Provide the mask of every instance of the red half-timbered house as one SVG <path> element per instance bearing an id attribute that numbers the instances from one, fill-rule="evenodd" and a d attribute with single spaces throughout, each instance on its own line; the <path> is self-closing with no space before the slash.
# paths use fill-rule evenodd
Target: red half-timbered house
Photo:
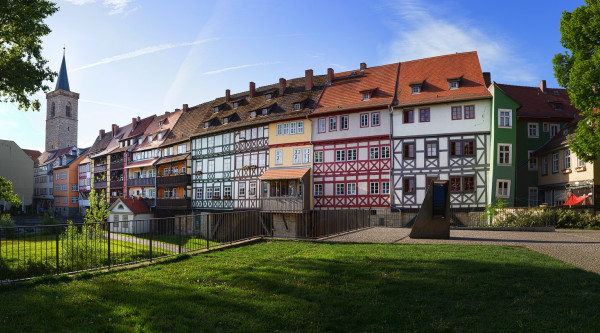
<path id="1" fill-rule="evenodd" d="M 389 208 L 391 188 L 390 175 L 391 164 L 390 109 L 395 101 L 396 87 L 398 77 L 399 63 L 369 68 L 362 62 L 358 70 L 334 74 L 332 69 L 328 69 L 328 78 L 330 85 L 326 87 L 313 112 L 310 117 L 312 121 L 313 166 L 314 174 L 313 181 L 314 209 L 359 208 Z"/>

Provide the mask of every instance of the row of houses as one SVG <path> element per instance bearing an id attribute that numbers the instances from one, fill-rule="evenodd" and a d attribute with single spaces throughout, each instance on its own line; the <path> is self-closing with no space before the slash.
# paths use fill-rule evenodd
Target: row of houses
<path id="1" fill-rule="evenodd" d="M 224 96 L 190 107 L 186 104 L 172 112 L 142 118 L 138 117 L 123 125 L 113 124 L 110 131 L 101 130 L 93 145 L 85 150 L 69 147 L 47 152 L 43 163 L 37 164 L 35 197 L 40 207 L 57 207 L 67 214 L 84 211 L 91 188 L 102 191 L 110 202 L 120 199 L 141 200 L 156 216 L 172 216 L 197 211 L 261 210 L 294 212 L 312 209 L 362 208 L 366 207 L 399 210 L 418 209 L 431 180 L 448 180 L 451 188 L 451 205 L 458 209 L 483 209 L 486 204 L 502 199 L 512 206 L 561 205 L 572 193 L 585 197 L 586 203 L 595 204 L 594 189 L 598 190 L 593 164 L 580 161 L 568 150 L 567 137 L 578 121 L 578 111 L 573 108 L 564 89 L 547 88 L 544 80 L 535 88 L 492 83 L 490 74 L 482 72 L 476 51 L 371 67 L 362 62 L 357 70 L 335 73 L 330 67 L 325 75 L 315 75 L 309 68 L 304 76 L 261 87 L 250 81 L 248 91 L 233 94 L 227 89 Z M 49 106 L 49 119 L 60 116 L 67 108 L 53 109 Z M 65 94 L 73 104 L 77 102 L 73 94 Z"/>

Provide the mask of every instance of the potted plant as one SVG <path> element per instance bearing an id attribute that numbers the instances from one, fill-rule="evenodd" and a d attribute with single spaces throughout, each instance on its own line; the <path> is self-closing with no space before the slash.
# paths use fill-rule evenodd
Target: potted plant
<path id="1" fill-rule="evenodd" d="M 194 173 L 197 175 L 201 175 L 202 173 L 203 172 L 199 170 Z"/>
<path id="2" fill-rule="evenodd" d="M 215 200 L 219 200 L 220 198 L 220 196 L 213 196 L 212 199 Z"/>
<path id="3" fill-rule="evenodd" d="M 231 195 L 226 195 L 222 198 L 225 200 L 231 200 L 232 199 Z"/>

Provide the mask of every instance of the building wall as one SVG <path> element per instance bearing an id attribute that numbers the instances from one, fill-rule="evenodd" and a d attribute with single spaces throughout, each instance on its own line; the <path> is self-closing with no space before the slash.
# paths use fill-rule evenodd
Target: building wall
<path id="1" fill-rule="evenodd" d="M 571 167 L 570 169 L 564 169 L 564 151 L 568 149 L 566 146 L 561 149 L 552 151 L 545 154 L 539 155 L 539 160 L 540 164 L 538 169 L 538 181 L 540 186 L 555 184 L 561 184 L 578 181 L 591 180 L 598 181 L 594 179 L 594 171 L 595 167 L 594 163 L 585 163 L 585 170 L 580 171 L 576 170 L 578 158 L 573 152 L 570 153 Z M 558 166 L 559 164 L 558 172 L 554 173 L 552 171 L 552 157 L 553 153 L 558 153 Z M 548 171 L 547 175 L 542 175 L 542 168 L 541 163 L 543 155 L 547 157 Z"/>
<path id="2" fill-rule="evenodd" d="M 12 182 L 14 194 L 16 193 L 24 206 L 31 205 L 34 185 L 34 161 L 27 155 L 23 151 L 16 143 L 12 141 L 0 140 L 0 176 Z M 0 202 L 0 206 L 4 204 L 4 202 Z M 7 203 L 7 208 L 11 205 Z"/>
<path id="3" fill-rule="evenodd" d="M 360 137 L 378 136 L 390 133 L 390 114 L 387 108 L 365 111 L 353 110 L 346 113 L 327 114 L 319 115 L 317 114 L 311 117 L 312 124 L 311 125 L 312 141 L 334 140 L 355 138 Z M 348 116 L 349 120 L 349 124 L 348 129 L 341 129 L 341 120 L 342 116 Z M 369 119 L 367 126 L 361 127 L 360 119 L 362 114 L 367 114 Z M 374 112 L 379 114 L 380 124 L 376 126 L 371 125 Z M 335 130 L 330 130 L 330 119 L 335 118 L 337 126 Z M 325 130 L 324 132 L 319 129 L 319 119 L 325 119 Z"/>
<path id="4" fill-rule="evenodd" d="M 54 171 L 54 199 L 55 207 L 58 213 L 64 216 L 72 216 L 79 212 L 79 163 L 86 157 L 82 155 L 65 167 L 55 168 Z M 62 177 L 63 173 L 66 173 L 66 179 Z M 66 188 L 66 191 L 63 190 L 63 184 Z M 56 175 L 58 175 L 58 179 L 56 179 Z"/>
<path id="5" fill-rule="evenodd" d="M 46 135 L 45 150 L 48 151 L 53 149 L 57 149 L 70 146 L 77 146 L 78 120 L 78 104 L 79 94 L 73 92 L 62 90 L 58 90 L 46 94 L 47 102 Z M 71 117 L 66 117 L 66 109 L 67 103 L 71 103 Z M 53 102 L 55 106 L 55 116 L 51 117 L 51 109 Z"/>

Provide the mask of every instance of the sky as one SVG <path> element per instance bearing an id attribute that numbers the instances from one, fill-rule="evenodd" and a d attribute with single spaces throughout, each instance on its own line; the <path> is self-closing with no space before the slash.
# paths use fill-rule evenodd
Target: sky
<path id="1" fill-rule="evenodd" d="M 80 94 L 78 143 L 80 148 L 92 146 L 100 128 L 110 131 L 111 124 L 126 125 L 135 116 L 145 117 L 181 108 L 183 104 L 196 105 L 224 95 L 227 88 L 232 94 L 247 90 L 250 80 L 261 86 L 276 83 L 280 77 L 288 79 L 304 76 L 305 69 L 313 69 L 315 75 L 324 74 L 330 66 L 337 72 L 359 68 L 364 61 L 369 67 L 459 52 L 477 51 L 483 71 L 491 72 L 492 80 L 500 83 L 539 87 L 540 80 L 546 80 L 548 87 L 558 87 L 553 74 L 552 57 L 564 51 L 560 43 L 559 23 L 563 11 L 570 11 L 584 4 L 584 0 L 512 1 L 398 0 L 394 1 L 302 0 L 170 1 L 148 0 L 60 0 L 60 10 L 45 21 L 53 31 L 43 38 L 43 54 L 54 71 L 59 71 L 64 46 L 70 89 Z M 46 103 L 45 94 L 40 91 L 34 97 L 42 101 L 42 112 L 20 111 L 14 103 L 0 103 L 0 139 L 12 140 L 25 149 L 44 150 Z M 53 91 L 57 82 L 47 82 Z"/>

